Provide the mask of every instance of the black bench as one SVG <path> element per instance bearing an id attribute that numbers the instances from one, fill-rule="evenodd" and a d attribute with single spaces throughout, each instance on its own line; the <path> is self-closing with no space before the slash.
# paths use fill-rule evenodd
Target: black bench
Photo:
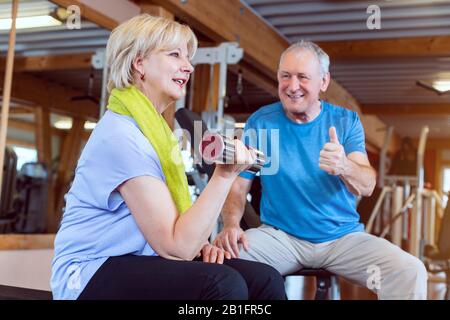
<path id="1" fill-rule="evenodd" d="M 52 294 L 50 291 L 38 290 L 34 289 L 24 288 L 9 286 L 0 285 L 0 300 L 52 300 Z"/>

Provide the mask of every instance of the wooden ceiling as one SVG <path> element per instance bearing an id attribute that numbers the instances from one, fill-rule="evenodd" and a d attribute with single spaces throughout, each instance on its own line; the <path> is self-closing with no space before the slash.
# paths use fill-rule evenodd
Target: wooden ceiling
<path id="1" fill-rule="evenodd" d="M 354 0 L 242 0 L 278 32 L 290 42 L 306 39 L 318 42 L 331 58 L 330 72 L 333 78 L 356 98 L 361 105 L 363 112 L 378 115 L 387 125 L 393 125 L 400 134 L 418 136 L 421 126 L 429 125 L 431 137 L 450 137 L 450 94 L 441 95 L 417 85 L 418 81 L 432 82 L 438 80 L 450 80 L 450 0 L 402 0 L 390 1 L 372 0 L 368 1 Z M 367 20 L 373 11 L 367 11 L 373 4 L 379 7 L 381 16 L 380 29 L 370 30 L 367 26 Z"/>
<path id="2" fill-rule="evenodd" d="M 378 116 L 389 125 L 394 125 L 401 135 L 417 135 L 422 125 L 431 125 L 431 136 L 449 137 L 450 95 L 438 95 L 415 84 L 418 80 L 430 81 L 450 78 L 450 21 L 450 0 L 431 1 L 421 0 L 371 1 L 341 0 L 319 0 L 315 1 L 297 0 L 244 0 L 243 4 L 267 22 L 274 31 L 289 42 L 304 38 L 316 41 L 331 55 L 331 76 L 356 99 L 364 112 Z M 15 69 L 31 77 L 39 79 L 45 87 L 51 84 L 69 87 L 74 95 L 86 93 L 90 73 L 94 75 L 94 94 L 100 98 L 101 71 L 91 69 L 90 57 L 95 51 L 105 47 L 109 31 L 87 21 L 83 21 L 81 30 L 69 30 L 60 27 L 29 32 L 18 31 Z M 236 70 L 228 74 L 229 113 L 250 113 L 263 105 L 277 100 L 273 89 L 270 93 L 246 78 L 244 82 L 244 102 L 236 93 Z M 381 12 L 381 30 L 368 30 L 366 26 L 368 5 L 379 5 Z M 35 11 L 40 6 L 57 7 L 52 3 L 45 0 L 21 1 L 21 7 L 33 6 Z M 7 46 L 7 32 L 0 32 L 0 52 L 5 53 Z M 0 6 L 0 18 L 10 7 L 10 1 L 1 1 Z M 243 73 L 254 72 L 243 67 Z M 87 113 L 90 106 L 84 106 Z"/>

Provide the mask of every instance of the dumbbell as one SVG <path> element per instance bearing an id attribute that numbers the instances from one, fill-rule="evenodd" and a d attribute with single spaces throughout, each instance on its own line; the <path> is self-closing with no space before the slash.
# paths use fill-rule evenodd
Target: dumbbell
<path id="1" fill-rule="evenodd" d="M 207 132 L 209 133 L 205 133 L 199 145 L 200 154 L 204 160 L 210 163 L 230 164 L 235 163 L 235 146 L 233 140 L 221 134 L 217 133 L 211 133 Z M 256 159 L 254 164 L 249 168 L 245 171 L 250 171 L 254 173 L 258 172 L 264 166 L 265 162 L 265 157 L 264 153 L 258 150 L 253 149 L 256 154 Z"/>

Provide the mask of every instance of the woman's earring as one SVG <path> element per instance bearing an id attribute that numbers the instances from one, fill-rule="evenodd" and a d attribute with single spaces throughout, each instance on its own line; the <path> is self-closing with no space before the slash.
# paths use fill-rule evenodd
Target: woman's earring
<path id="1" fill-rule="evenodd" d="M 145 74 L 143 73 L 140 75 L 140 78 L 143 82 L 145 79 Z"/>

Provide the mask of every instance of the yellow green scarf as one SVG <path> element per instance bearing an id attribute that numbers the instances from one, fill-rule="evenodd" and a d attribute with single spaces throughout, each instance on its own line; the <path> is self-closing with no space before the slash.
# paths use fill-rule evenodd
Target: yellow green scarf
<path id="1" fill-rule="evenodd" d="M 163 117 L 155 108 L 150 100 L 138 89 L 134 85 L 123 89 L 113 89 L 110 95 L 107 108 L 116 113 L 132 117 L 136 122 L 143 133 L 149 141 L 155 150 L 159 158 L 166 181 L 167 185 L 178 210 L 181 215 L 191 206 L 191 201 L 185 170 L 177 140 Z"/>

